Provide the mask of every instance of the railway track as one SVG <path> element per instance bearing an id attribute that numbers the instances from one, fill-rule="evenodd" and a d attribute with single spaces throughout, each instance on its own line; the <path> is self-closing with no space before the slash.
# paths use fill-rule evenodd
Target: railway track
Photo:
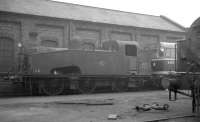
<path id="1" fill-rule="evenodd" d="M 139 91 L 156 90 L 161 89 L 161 87 L 155 86 L 154 87 L 151 81 L 148 81 L 151 83 L 145 83 L 141 85 L 142 84 L 136 83 L 132 84 L 128 82 L 124 82 L 123 84 L 123 80 L 117 82 L 119 83 L 114 86 L 111 84 L 114 82 L 110 81 L 108 85 L 99 85 L 98 82 L 93 82 L 90 80 L 85 79 L 78 87 L 77 85 L 77 89 L 70 88 L 70 86 L 67 86 L 64 81 L 62 81 L 59 83 L 58 84 L 59 81 L 55 80 L 53 81 L 49 80 L 49 82 L 40 82 L 39 87 L 34 87 L 35 83 L 31 82 L 29 82 L 26 84 L 25 84 L 21 82 L 14 82 L 6 80 L 1 80 L 0 83 L 0 97 L 19 96 L 30 96 L 45 95 L 54 96 L 59 94 L 63 95 L 64 94 L 68 95 L 71 94 L 83 94 L 102 93 L 109 93 L 118 92 L 118 93 L 122 92 Z M 34 83 L 32 84 L 30 86 L 30 83 Z"/>

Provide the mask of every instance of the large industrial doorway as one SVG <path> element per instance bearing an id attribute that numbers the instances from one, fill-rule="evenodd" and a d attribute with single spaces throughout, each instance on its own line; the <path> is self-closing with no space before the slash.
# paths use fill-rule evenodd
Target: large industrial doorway
<path id="1" fill-rule="evenodd" d="M 0 72 L 6 72 L 10 71 L 13 65 L 14 61 L 14 40 L 11 39 L 7 37 L 0 37 Z"/>

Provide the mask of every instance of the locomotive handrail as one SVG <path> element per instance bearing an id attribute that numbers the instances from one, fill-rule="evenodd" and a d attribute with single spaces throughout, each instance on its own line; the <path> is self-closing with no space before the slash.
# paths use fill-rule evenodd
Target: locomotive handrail
<path id="1" fill-rule="evenodd" d="M 86 75 L 82 74 L 77 76 L 80 78 L 85 77 L 92 77 L 90 78 L 95 77 L 102 78 L 107 77 L 118 78 L 122 77 L 120 78 L 135 78 L 139 77 L 137 78 L 141 77 L 146 78 L 144 77 L 148 78 L 153 76 L 151 75 L 122 75 L 110 74 L 106 75 L 104 74 L 100 75 L 102 74 L 94 75 Z M 70 75 L 68 75 L 64 74 L 66 75 L 62 75 L 46 74 L 17 74 L 20 76 L 26 78 L 30 77 L 35 78 L 33 77 L 37 78 L 35 77 L 42 78 L 68 78 L 72 76 Z"/>

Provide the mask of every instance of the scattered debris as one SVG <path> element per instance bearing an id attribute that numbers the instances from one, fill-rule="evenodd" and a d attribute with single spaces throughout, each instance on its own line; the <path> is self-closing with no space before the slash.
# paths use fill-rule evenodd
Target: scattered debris
<path id="1" fill-rule="evenodd" d="M 152 105 L 146 104 L 141 105 L 143 106 L 137 106 L 134 108 L 138 111 L 148 111 L 153 109 L 156 110 L 168 110 L 169 106 L 168 104 L 160 105 L 157 103 L 153 103 Z"/>
<path id="2" fill-rule="evenodd" d="M 109 114 L 108 116 L 108 120 L 117 120 L 119 117 L 119 115 L 115 114 Z"/>
<path id="3" fill-rule="evenodd" d="M 147 111 L 151 110 L 151 106 L 148 104 L 144 104 L 141 106 L 137 106 L 134 108 L 138 111 L 142 110 L 143 111 Z"/>
<path id="4" fill-rule="evenodd" d="M 152 104 L 152 109 L 159 110 L 168 110 L 169 109 L 169 105 L 168 104 L 160 105 L 156 103 Z"/>

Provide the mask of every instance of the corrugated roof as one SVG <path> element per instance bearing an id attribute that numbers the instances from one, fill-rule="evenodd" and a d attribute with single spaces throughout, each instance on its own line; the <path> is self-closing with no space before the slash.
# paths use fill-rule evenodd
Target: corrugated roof
<path id="1" fill-rule="evenodd" d="M 69 19 L 86 21 L 102 23 L 113 24 L 127 26 L 132 26 L 137 27 L 164 30 L 181 32 L 185 32 L 184 27 L 181 26 L 161 16 L 156 16 L 141 14 L 126 12 L 121 12 L 123 11 L 105 9 L 86 6 L 68 3 L 57 2 L 45 0 L 0 0 L 0 11 L 11 12 L 25 14 L 29 14 L 34 15 L 51 17 Z"/>

